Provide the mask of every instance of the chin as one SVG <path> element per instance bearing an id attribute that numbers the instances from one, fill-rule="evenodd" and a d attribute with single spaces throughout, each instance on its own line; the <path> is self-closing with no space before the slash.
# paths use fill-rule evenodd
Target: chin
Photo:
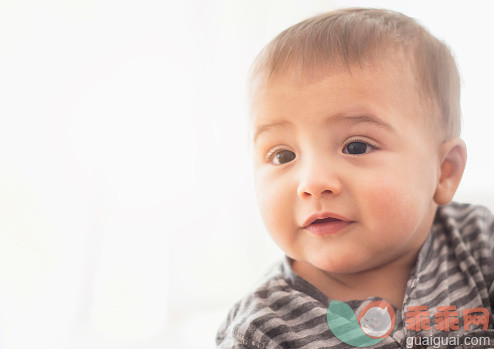
<path id="1" fill-rule="evenodd" d="M 359 268 L 353 264 L 337 262 L 330 260 L 326 259 L 321 260 L 319 259 L 317 260 L 311 259 L 307 262 L 314 267 L 322 271 L 330 273 L 352 273 L 358 271 Z"/>

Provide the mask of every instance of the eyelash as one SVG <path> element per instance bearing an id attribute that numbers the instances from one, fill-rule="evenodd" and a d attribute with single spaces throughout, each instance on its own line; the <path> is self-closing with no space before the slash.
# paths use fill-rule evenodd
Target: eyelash
<path id="1" fill-rule="evenodd" d="M 368 140 L 367 139 L 359 138 L 354 138 L 347 141 L 346 141 L 343 147 L 344 150 L 349 144 L 357 142 L 366 144 L 367 146 L 371 148 L 370 151 L 374 151 L 379 149 L 378 147 Z M 364 155 L 362 154 L 347 154 L 350 155 Z"/>
<path id="2" fill-rule="evenodd" d="M 279 151 L 286 150 L 292 151 L 290 150 L 285 148 L 281 148 L 277 147 L 278 148 L 274 148 L 267 153 L 265 157 L 265 159 L 267 162 L 271 162 L 272 157 Z"/>

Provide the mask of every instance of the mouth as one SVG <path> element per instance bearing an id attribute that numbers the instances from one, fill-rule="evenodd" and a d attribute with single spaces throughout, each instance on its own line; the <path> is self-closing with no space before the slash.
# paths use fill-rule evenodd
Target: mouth
<path id="1" fill-rule="evenodd" d="M 336 218 L 330 217 L 322 219 L 317 219 L 310 224 L 319 224 L 328 222 L 343 221 L 341 220 Z"/>
<path id="2" fill-rule="evenodd" d="M 304 223 L 303 228 L 315 235 L 320 236 L 324 236 L 334 234 L 344 229 L 355 222 L 344 217 L 332 214 L 324 213 L 310 216 Z"/>

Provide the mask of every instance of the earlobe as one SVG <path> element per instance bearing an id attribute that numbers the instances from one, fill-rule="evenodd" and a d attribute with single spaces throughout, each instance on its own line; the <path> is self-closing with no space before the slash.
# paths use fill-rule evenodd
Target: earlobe
<path id="1" fill-rule="evenodd" d="M 441 163 L 439 177 L 434 196 L 434 201 L 440 206 L 449 203 L 453 198 L 461 179 L 465 168 L 467 156 L 466 147 L 465 143 L 459 138 L 454 138 L 441 144 L 440 149 L 440 159 Z"/>

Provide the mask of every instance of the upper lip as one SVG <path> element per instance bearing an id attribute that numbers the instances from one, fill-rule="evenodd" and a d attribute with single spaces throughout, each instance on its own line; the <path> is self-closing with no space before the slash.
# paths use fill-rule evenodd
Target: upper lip
<path id="1" fill-rule="evenodd" d="M 321 213 L 316 213 L 310 216 L 304 221 L 303 226 L 304 227 L 306 227 L 313 223 L 317 220 L 332 218 L 336 220 L 346 221 L 350 222 L 351 220 L 341 215 L 335 213 L 329 212 L 319 212 Z"/>

